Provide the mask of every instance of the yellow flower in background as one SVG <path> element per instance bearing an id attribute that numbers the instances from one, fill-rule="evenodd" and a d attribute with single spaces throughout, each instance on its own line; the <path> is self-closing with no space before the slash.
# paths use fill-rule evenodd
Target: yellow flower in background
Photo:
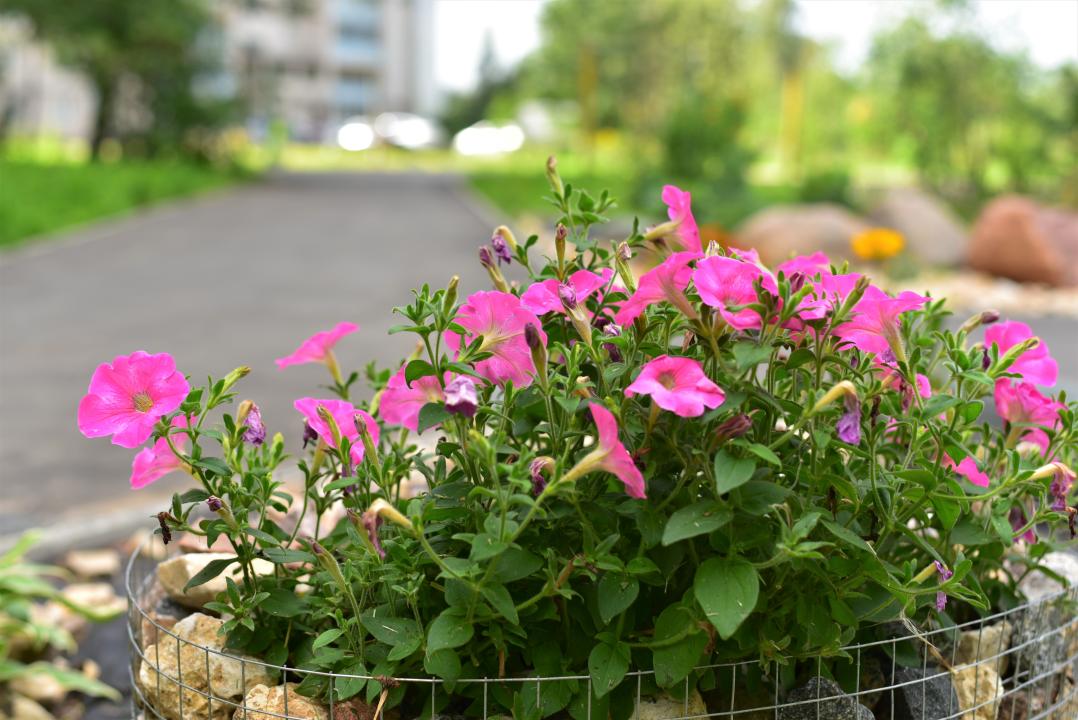
<path id="1" fill-rule="evenodd" d="M 903 250 L 905 243 L 903 235 L 897 231 L 889 228 L 876 227 L 868 229 L 857 234 L 851 239 L 851 246 L 854 253 L 859 257 L 866 260 L 885 260 L 893 257 Z"/>

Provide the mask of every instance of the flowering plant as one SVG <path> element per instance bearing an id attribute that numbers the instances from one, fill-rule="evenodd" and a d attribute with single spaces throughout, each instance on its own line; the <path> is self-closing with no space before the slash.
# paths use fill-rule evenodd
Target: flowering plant
<path id="1" fill-rule="evenodd" d="M 344 376 L 332 346 L 357 327 L 345 322 L 308 340 L 277 364 L 325 363 L 333 397 L 304 397 L 294 402 L 304 429 L 298 498 L 278 478 L 287 453 L 282 435 L 268 436 L 256 404 L 246 400 L 211 427 L 209 419 L 231 403 L 246 367 L 193 390 L 167 355 L 132 354 L 98 368 L 78 412 L 82 431 L 130 448 L 151 441 L 135 458 L 131 483 L 138 488 L 173 470 L 184 470 L 198 483 L 160 515 L 162 530 L 229 542 L 233 556 L 212 562 L 190 582 L 198 586 L 236 564 L 242 571 L 207 609 L 225 615 L 229 646 L 280 664 L 378 678 L 338 680 L 332 690 L 337 701 L 358 695 L 425 714 L 436 711 L 427 692 L 410 695 L 390 678 L 428 674 L 442 679 L 590 673 L 592 684 L 563 683 L 538 697 L 533 686 L 492 686 L 489 703 L 517 716 L 629 716 L 637 684 L 622 682 L 630 668 L 655 669 L 644 690 L 717 692 L 723 681 L 707 664 L 746 657 L 788 663 L 823 657 L 832 676 L 849 679 L 854 667 L 841 646 L 885 632 L 887 620 L 946 624 L 1017 603 L 1017 576 L 1056 543 L 1057 530 L 1074 522 L 1075 407 L 1038 389 L 1056 383 L 1057 363 L 1028 327 L 986 311 L 949 331 L 943 302 L 909 291 L 892 295 L 819 253 L 767 268 L 751 250 L 701 245 L 687 192 L 667 187 L 670 220 L 617 244 L 600 243 L 590 232 L 613 202 L 565 185 L 550 163 L 551 200 L 560 212 L 550 257 L 538 263 L 534 236 L 521 243 L 503 226 L 479 252 L 494 288 L 459 298 L 456 278 L 442 290 L 418 289 L 394 330 L 418 336 L 416 353 L 391 371 L 368 371 L 372 400 L 356 399 L 357 372 Z M 299 689 L 312 697 L 331 692 L 326 675 L 308 675 Z M 506 265 L 518 265 L 529 278 L 522 287 L 505 279 Z M 638 278 L 632 255 L 648 256 L 652 266 Z M 461 685 L 460 710 L 481 690 Z M 276 564 L 270 575 L 255 572 L 256 558 Z M 1003 423 L 987 419 L 993 404 Z"/>

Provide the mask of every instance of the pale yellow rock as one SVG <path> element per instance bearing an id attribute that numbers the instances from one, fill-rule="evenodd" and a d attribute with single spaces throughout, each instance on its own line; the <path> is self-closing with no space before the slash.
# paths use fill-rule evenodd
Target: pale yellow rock
<path id="1" fill-rule="evenodd" d="M 47 711 L 38 703 L 28 698 L 16 694 L 12 697 L 11 706 L 11 710 L 13 714 L 9 716 L 1 707 L 0 709 L 0 720 L 54 720 L 54 716 Z"/>
<path id="2" fill-rule="evenodd" d="M 954 666 L 971 665 L 984 661 L 1001 676 L 1006 674 L 1009 664 L 1009 650 L 1012 625 L 1005 620 L 976 630 L 961 633 L 955 653 Z"/>
<path id="3" fill-rule="evenodd" d="M 44 673 L 36 673 L 17 677 L 10 681 L 10 687 L 14 692 L 39 703 L 49 704 L 58 702 L 63 699 L 67 692 L 62 684 L 52 676 Z"/>
<path id="4" fill-rule="evenodd" d="M 232 720 L 279 720 L 284 717 L 293 720 L 328 720 L 329 714 L 326 708 L 312 700 L 296 693 L 296 683 L 288 683 L 287 685 L 271 687 L 260 684 L 249 691 L 244 700 L 244 707 L 235 709 Z"/>
<path id="5" fill-rule="evenodd" d="M 77 575 L 84 578 L 109 577 L 119 572 L 121 567 L 121 561 L 119 553 L 112 549 L 100 549 L 96 550 L 72 550 L 65 555 L 63 564 Z"/>
<path id="6" fill-rule="evenodd" d="M 642 698 L 634 716 L 634 720 L 671 720 L 677 718 L 706 715 L 708 711 L 701 695 L 696 689 L 689 694 L 687 708 L 684 700 L 665 695 L 651 698 Z"/>
<path id="7" fill-rule="evenodd" d="M 227 587 L 226 577 L 230 576 L 235 582 L 243 584 L 243 571 L 238 563 L 229 566 L 227 570 L 204 584 L 185 590 L 187 583 L 211 562 L 220 559 L 227 559 L 235 556 L 221 553 L 191 553 L 169 559 L 157 565 L 157 576 L 169 597 L 176 602 L 191 608 L 200 609 L 215 599 L 218 594 L 225 591 Z M 272 575 L 274 568 L 273 563 L 255 558 L 252 565 L 255 575 Z"/>
<path id="8" fill-rule="evenodd" d="M 272 681 L 267 669 L 254 662 L 254 658 L 230 653 L 233 657 L 227 657 L 205 650 L 222 651 L 224 639 L 218 632 L 224 621 L 200 613 L 196 613 L 176 623 L 173 630 L 179 639 L 164 635 L 158 644 L 147 647 L 139 670 L 138 681 L 144 695 L 163 717 L 173 720 L 227 720 L 239 699 L 251 688 Z M 185 686 L 181 695 L 178 680 Z"/>
<path id="9" fill-rule="evenodd" d="M 998 704 L 1004 693 L 1004 688 L 999 676 L 990 666 L 982 665 L 952 671 L 952 680 L 962 711 L 961 720 L 996 720 Z"/>

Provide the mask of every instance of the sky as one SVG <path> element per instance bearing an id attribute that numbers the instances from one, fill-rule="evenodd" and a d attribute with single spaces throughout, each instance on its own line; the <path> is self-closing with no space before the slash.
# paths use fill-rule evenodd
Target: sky
<path id="1" fill-rule="evenodd" d="M 477 69 L 485 35 L 492 34 L 496 55 L 503 66 L 512 66 L 537 47 L 540 40 L 539 22 L 544 0 L 435 0 L 436 83 L 444 91 L 453 92 L 471 89 L 477 80 Z M 1055 67 L 1069 60 L 1078 62 L 1078 0 L 978 0 L 973 3 L 973 23 L 987 35 L 996 47 L 1008 50 L 1026 50 L 1034 62 L 1043 67 Z M 834 46 L 838 68 L 848 71 L 856 70 L 867 56 L 873 34 L 908 15 L 932 8 L 933 0 L 797 0 L 799 26 L 808 36 Z M 611 2 L 634 2 L 638 0 L 607 0 Z"/>

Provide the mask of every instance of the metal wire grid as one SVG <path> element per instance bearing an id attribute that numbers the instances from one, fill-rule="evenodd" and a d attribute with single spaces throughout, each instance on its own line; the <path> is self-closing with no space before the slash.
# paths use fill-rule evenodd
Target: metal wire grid
<path id="1" fill-rule="evenodd" d="M 824 720 L 833 716 L 839 703 L 861 702 L 877 696 L 876 712 L 894 720 L 898 692 L 920 685 L 920 712 L 908 706 L 903 720 L 1078 720 L 1078 586 L 1046 598 L 958 626 L 847 646 L 857 684 L 853 692 L 836 697 L 822 695 L 818 682 L 816 698 L 782 703 L 778 665 L 768 667 L 770 704 L 738 707 L 739 674 L 758 664 L 754 661 L 703 665 L 696 670 L 712 670 L 720 678 L 729 672 L 729 691 L 720 708 L 713 705 L 704 712 L 694 712 L 689 678 L 685 679 L 680 711 L 662 719 L 653 713 L 655 720 L 696 720 L 706 718 L 753 720 L 758 718 Z M 370 676 L 338 674 L 277 665 L 193 644 L 160 625 L 142 604 L 155 579 L 156 561 L 144 555 L 140 546 L 129 560 L 125 579 L 128 603 L 128 635 L 133 657 L 129 672 L 133 694 L 132 718 L 151 717 L 161 720 L 270 720 L 307 720 L 313 717 L 347 720 L 357 716 L 344 712 L 335 692 L 336 683 L 346 680 L 386 680 Z M 462 678 L 449 690 L 440 678 L 392 678 L 393 683 L 430 693 L 430 720 L 438 718 L 438 698 L 466 698 L 462 690 L 480 685 L 483 720 L 489 718 L 491 686 L 512 687 L 535 686 L 535 708 L 542 708 L 543 688 L 566 682 L 574 693 L 587 684 L 586 718 L 592 717 L 592 679 L 585 675 L 544 677 Z M 948 709 L 929 708 L 928 686 L 935 678 L 952 674 L 939 667 L 939 646 L 951 649 L 948 663 L 956 677 L 973 674 L 973 706 L 957 707 L 948 682 Z M 287 680 L 278 712 L 245 704 L 256 673 Z M 329 699 L 320 716 L 289 713 L 309 701 L 295 692 L 293 684 L 310 675 L 327 678 Z M 213 667 L 238 663 L 243 694 L 220 696 L 212 688 Z M 861 688 L 864 657 L 890 657 L 890 666 L 885 685 Z M 922 658 L 921 676 L 900 682 L 899 645 L 913 642 Z M 204 677 L 184 682 L 184 647 L 204 655 Z M 977 631 L 975 663 L 956 663 L 960 635 Z M 1012 643 L 999 631 L 995 648 L 983 648 L 982 637 L 986 628 L 1001 622 L 1011 622 L 1011 635 L 1020 641 Z M 644 681 L 654 670 L 630 671 L 623 682 L 635 683 L 636 707 L 641 708 Z M 163 693 L 176 695 L 175 704 L 162 712 L 154 703 Z M 153 682 L 149 688 L 140 683 L 140 666 L 145 663 Z M 983 682 L 996 678 L 996 691 L 981 685 L 985 667 L 994 671 Z M 173 676 L 161 664 L 174 656 L 176 672 Z M 1014 671 L 1000 678 L 1006 662 L 1014 662 Z M 146 627 L 153 629 L 152 644 L 143 636 Z M 823 657 L 817 659 L 817 676 L 822 676 Z M 932 675 L 928 656 L 935 656 Z M 468 702 L 481 702 L 468 694 Z"/>

